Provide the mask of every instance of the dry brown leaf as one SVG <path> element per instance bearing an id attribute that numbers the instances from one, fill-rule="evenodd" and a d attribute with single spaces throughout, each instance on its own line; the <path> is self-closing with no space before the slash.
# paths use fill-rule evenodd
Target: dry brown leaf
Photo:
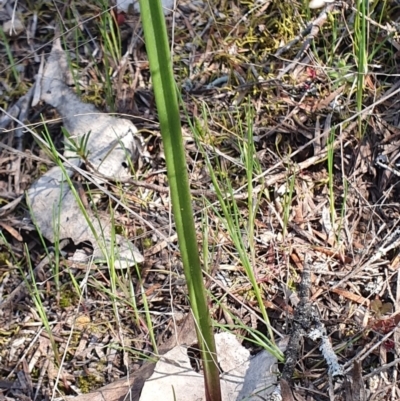
<path id="1" fill-rule="evenodd" d="M 0 226 L 7 231 L 18 241 L 22 242 L 23 240 L 22 236 L 20 235 L 18 231 L 4 222 L 1 222 L 0 220 Z"/>
<path id="2" fill-rule="evenodd" d="M 369 306 L 370 302 L 370 300 L 361 296 L 340 288 L 333 288 L 329 290 L 345 298 L 357 303 L 362 304 Z"/>

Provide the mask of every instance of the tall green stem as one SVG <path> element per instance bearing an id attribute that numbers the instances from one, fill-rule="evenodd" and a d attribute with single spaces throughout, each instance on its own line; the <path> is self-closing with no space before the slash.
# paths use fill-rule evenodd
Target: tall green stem
<path id="1" fill-rule="evenodd" d="M 204 371 L 206 397 L 206 401 L 221 401 L 219 374 L 217 364 L 215 342 L 204 288 L 202 270 L 199 256 L 196 231 L 194 222 L 186 160 L 183 144 L 177 92 L 176 85 L 174 80 L 166 26 L 162 8 L 160 0 L 139 0 L 145 40 L 161 131 L 167 168 L 167 172 L 170 189 L 173 212 L 178 236 L 179 246 L 187 284 L 191 306 L 196 321 L 198 341 L 200 345 Z"/>

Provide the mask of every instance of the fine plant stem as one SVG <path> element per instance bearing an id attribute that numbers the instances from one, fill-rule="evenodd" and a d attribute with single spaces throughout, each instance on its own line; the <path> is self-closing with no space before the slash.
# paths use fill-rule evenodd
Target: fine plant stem
<path id="1" fill-rule="evenodd" d="M 25 252 L 26 252 L 30 276 L 32 278 L 32 282 L 30 282 L 26 279 L 24 279 L 26 285 L 35 305 L 35 309 L 38 313 L 49 338 L 56 362 L 59 366 L 61 359 L 58 350 L 57 343 L 54 338 L 53 333 L 48 320 L 44 305 L 43 306 L 42 300 L 38 286 L 35 280 L 35 276 L 33 270 L 31 259 L 29 256 L 29 249 L 25 243 Z M 24 275 L 21 276 L 25 277 Z"/>
<path id="2" fill-rule="evenodd" d="M 203 242 L 202 246 L 203 266 L 204 271 L 208 274 L 210 273 L 210 269 L 209 262 L 210 258 L 209 249 L 209 239 L 208 232 L 209 228 L 206 213 L 204 213 L 201 220 L 202 222 L 202 236 Z"/>
<path id="3" fill-rule="evenodd" d="M 2 28 L 0 26 L 0 40 L 4 46 L 11 66 L 12 73 L 17 84 L 21 83 L 20 82 L 20 77 L 18 72 L 16 68 L 15 69 L 15 64 L 11 49 L 5 34 Z"/>
<path id="4" fill-rule="evenodd" d="M 271 343 L 267 336 L 259 331 L 248 326 L 243 323 L 241 319 L 234 315 L 224 304 L 221 300 L 218 300 L 214 297 L 213 300 L 219 307 L 223 309 L 225 313 L 229 315 L 232 320 L 233 324 L 228 326 L 215 322 L 215 325 L 225 331 L 236 331 L 239 333 L 247 333 L 247 335 L 238 335 L 247 341 L 248 341 L 256 345 L 256 346 L 264 349 L 272 355 L 280 362 L 284 362 L 284 357 L 282 352 L 276 345 Z"/>
<path id="5" fill-rule="evenodd" d="M 254 156 L 255 151 L 254 147 L 252 127 L 252 115 L 251 110 L 247 110 L 246 114 L 247 118 L 247 137 L 244 143 L 246 148 L 243 153 L 246 159 L 245 161 L 246 169 L 246 174 L 248 185 L 247 192 L 248 190 L 248 211 L 249 215 L 247 228 L 248 234 L 248 239 L 249 249 L 251 256 L 252 265 L 255 266 L 255 249 L 254 234 L 255 216 L 255 212 L 256 202 L 254 202 L 253 187 L 253 178 Z"/>
<path id="6" fill-rule="evenodd" d="M 152 80 L 163 142 L 173 211 L 178 237 L 179 246 L 191 305 L 196 323 L 197 336 L 200 347 L 203 364 L 205 385 L 205 400 L 210 401 L 221 401 L 221 392 L 214 336 L 205 291 L 192 207 L 186 160 L 184 152 L 176 84 L 173 75 L 171 57 L 165 20 L 160 0 L 139 0 L 145 40 L 149 61 Z"/>
<path id="7" fill-rule="evenodd" d="M 240 219 L 240 212 L 237 204 L 233 199 L 233 190 L 228 180 L 224 184 L 228 188 L 224 193 L 214 172 L 209 159 L 207 159 L 207 165 L 222 211 L 222 215 L 215 207 L 214 210 L 215 214 L 220 218 L 228 232 L 235 246 L 235 248 L 239 255 L 239 258 L 243 266 L 247 276 L 253 288 L 257 301 L 259 307 L 267 328 L 270 338 L 271 345 L 274 345 L 274 337 L 262 297 L 260 286 L 258 285 L 253 266 L 248 255 L 241 233 L 242 226 Z"/>
<path id="8" fill-rule="evenodd" d="M 292 203 L 295 183 L 296 177 L 295 170 L 294 170 L 292 175 L 288 178 L 287 183 L 288 188 L 287 188 L 283 197 L 283 236 L 285 237 L 288 233 L 288 225 L 292 208 Z"/>
<path id="9" fill-rule="evenodd" d="M 342 204 L 340 217 L 340 221 L 338 225 L 337 232 L 339 236 L 344 220 L 346 216 L 346 212 L 347 210 L 346 206 L 348 193 L 348 186 L 349 188 L 348 180 L 344 177 L 342 183 L 343 181 L 343 200 Z M 339 237 L 338 240 L 340 239 Z"/>
<path id="10" fill-rule="evenodd" d="M 145 316 L 148 330 L 151 343 L 153 348 L 153 352 L 158 355 L 158 351 L 157 342 L 155 336 L 152 320 L 145 290 L 139 270 L 140 269 L 137 269 L 138 275 L 138 279 L 140 287 L 140 291 L 142 298 Z"/>
<path id="11" fill-rule="evenodd" d="M 329 137 L 327 147 L 328 145 L 328 152 L 327 159 L 328 169 L 329 191 L 329 201 L 330 207 L 331 223 L 333 228 L 335 227 L 336 217 L 335 203 L 334 182 L 334 150 L 333 146 L 335 137 L 335 133 L 334 129 L 331 129 Z"/>
<path id="12" fill-rule="evenodd" d="M 68 65 L 68 69 L 70 73 L 76 89 L 75 89 L 78 96 L 80 96 L 81 92 L 79 82 L 79 78 L 76 72 L 76 68 L 73 68 L 73 62 L 71 58 L 70 52 L 66 52 L 67 61 Z M 79 44 L 82 39 L 82 35 L 81 31 L 79 29 L 75 30 L 74 29 L 75 47 L 75 58 L 79 60 Z M 64 48 L 67 48 L 66 40 L 64 35 L 62 35 L 61 38 Z M 70 11 L 68 8 L 67 12 L 69 13 Z"/>
<path id="13" fill-rule="evenodd" d="M 360 112 L 363 107 L 363 99 L 365 80 L 366 75 L 368 72 L 368 30 L 366 18 L 368 14 L 369 5 L 369 0 L 357 0 L 357 8 L 358 12 L 355 17 L 355 26 L 356 54 L 358 71 L 357 76 L 357 92 L 356 97 L 357 111 Z M 362 137 L 362 127 L 361 114 L 359 117 L 359 136 Z"/>
<path id="14" fill-rule="evenodd" d="M 62 160 L 58 157 L 58 153 L 49 133 L 46 129 L 43 133 L 44 138 L 47 145 L 47 148 L 42 147 L 46 152 L 48 154 L 53 158 L 55 162 L 61 170 L 63 174 L 63 177 L 69 188 L 73 194 L 79 208 L 79 210 L 85 218 L 86 221 L 105 257 L 107 257 L 107 252 L 104 245 L 104 237 L 103 233 L 98 233 L 95 228 L 78 193 L 76 188 L 73 183 Z M 79 150 L 85 153 L 86 136 L 84 136 L 83 143 L 79 143 Z"/>
<path id="15" fill-rule="evenodd" d="M 60 243 L 59 233 L 60 221 L 60 215 L 58 212 L 57 215 L 53 209 L 53 221 L 54 243 L 54 259 L 52 264 L 53 268 L 53 273 L 57 296 L 56 297 L 58 303 L 59 303 L 60 293 L 60 281 L 59 277 L 60 269 L 60 251 L 59 247 Z M 60 191 L 60 203 L 63 194 Z"/>
<path id="16" fill-rule="evenodd" d="M 194 137 L 197 141 L 198 148 L 204 156 L 209 174 L 218 199 L 218 203 L 222 212 L 215 206 L 209 205 L 222 223 L 227 231 L 233 243 L 239 259 L 252 286 L 252 289 L 256 297 L 258 306 L 267 328 L 269 336 L 268 340 L 271 347 L 277 349 L 277 353 L 280 353 L 274 342 L 274 336 L 264 304 L 260 288 L 254 271 L 255 267 L 251 260 L 251 254 L 247 253 L 248 244 L 245 244 L 242 233 L 243 228 L 248 226 L 241 215 L 239 207 L 233 196 L 233 189 L 230 181 L 223 172 L 221 167 L 218 163 L 217 158 L 212 166 L 210 158 L 198 138 L 205 138 L 208 132 L 203 132 L 200 124 L 197 120 L 192 128 L 194 131 Z M 206 111 L 206 107 L 203 107 L 203 121 L 208 121 L 208 116 Z"/>
<path id="17" fill-rule="evenodd" d="M 121 41 L 120 32 L 112 13 L 108 11 L 109 7 L 109 1 L 100 0 L 102 11 L 100 18 L 100 23 L 99 27 L 102 40 L 102 47 L 104 55 L 103 59 L 104 61 L 105 85 L 106 103 L 112 113 L 115 108 L 114 100 L 115 92 L 112 82 L 112 75 L 111 71 L 117 67 L 121 59 Z"/>

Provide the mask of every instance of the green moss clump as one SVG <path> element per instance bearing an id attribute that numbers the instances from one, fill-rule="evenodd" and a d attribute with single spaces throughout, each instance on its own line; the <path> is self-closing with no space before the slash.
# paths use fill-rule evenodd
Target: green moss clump
<path id="1" fill-rule="evenodd" d="M 45 164 L 40 164 L 38 167 L 39 172 L 42 174 L 46 173 L 49 169 L 47 165 Z"/>
<path id="2" fill-rule="evenodd" d="M 77 384 L 79 388 L 82 393 L 88 393 L 94 390 L 100 386 L 104 384 L 104 379 L 98 376 L 94 375 L 88 375 L 86 376 L 79 376 L 77 379 Z"/>
<path id="3" fill-rule="evenodd" d="M 146 231 L 142 228 L 138 228 L 135 233 L 137 235 L 135 236 L 140 236 L 144 234 L 145 232 Z"/>
<path id="4" fill-rule="evenodd" d="M 6 251 L 2 252 L 0 252 L 0 265 L 5 266 L 7 266 L 9 261 L 11 257 L 10 253 Z"/>
<path id="5" fill-rule="evenodd" d="M 115 225 L 115 234 L 122 235 L 123 235 L 125 230 L 124 226 L 120 225 Z"/>
<path id="6" fill-rule="evenodd" d="M 59 304 L 61 308 L 65 309 L 76 304 L 79 300 L 79 296 L 78 295 L 73 289 L 67 288 L 63 289 L 60 293 L 60 297 Z"/>
<path id="7" fill-rule="evenodd" d="M 144 238 L 142 242 L 143 247 L 145 250 L 150 248 L 153 244 L 153 240 L 152 242 L 151 238 Z"/>

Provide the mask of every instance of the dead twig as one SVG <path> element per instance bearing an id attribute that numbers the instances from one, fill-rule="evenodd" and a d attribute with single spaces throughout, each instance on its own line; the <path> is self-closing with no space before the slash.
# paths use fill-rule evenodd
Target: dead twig
<path id="1" fill-rule="evenodd" d="M 321 28 L 325 23 L 328 17 L 328 13 L 332 11 L 337 6 L 334 4 L 330 4 L 324 8 L 324 9 L 317 18 L 308 25 L 299 35 L 286 45 L 282 47 L 275 53 L 274 57 L 280 57 L 281 55 L 289 50 L 296 44 L 308 35 L 302 47 L 292 62 L 283 69 L 279 73 L 277 78 L 280 79 L 287 73 L 295 67 L 300 61 L 304 53 L 308 50 L 310 46 L 312 41 L 317 35 Z"/>
<path id="2" fill-rule="evenodd" d="M 301 339 L 308 331 L 310 329 L 313 318 L 312 308 L 309 297 L 311 288 L 311 276 L 308 255 L 306 255 L 301 276 L 301 282 L 299 286 L 299 302 L 295 310 L 295 314 L 292 323 L 292 331 L 288 345 L 285 353 L 286 361 L 282 373 L 281 379 L 290 382 L 292 378 L 298 359 L 301 345 Z"/>

